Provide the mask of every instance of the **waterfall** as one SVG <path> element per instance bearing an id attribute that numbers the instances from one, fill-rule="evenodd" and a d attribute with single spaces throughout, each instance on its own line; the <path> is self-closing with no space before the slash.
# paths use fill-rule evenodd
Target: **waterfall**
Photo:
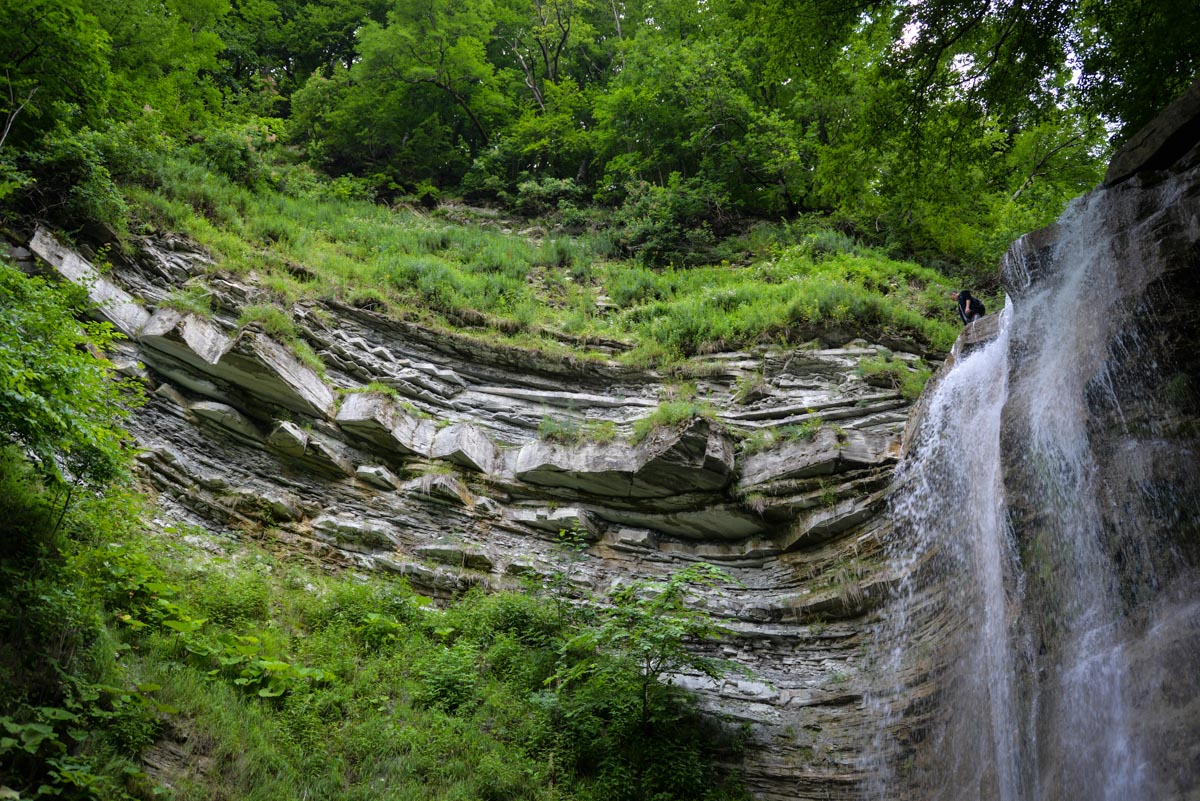
<path id="1" fill-rule="evenodd" d="M 1181 216 L 1178 188 L 1167 185 L 1148 190 L 1099 190 L 1076 201 L 1055 227 L 1052 245 L 1015 245 L 1004 268 L 1010 295 L 993 340 L 955 359 L 924 398 L 924 412 L 897 475 L 890 506 L 894 533 L 887 547 L 895 591 L 875 631 L 873 660 L 878 686 L 865 701 L 880 722 L 867 766 L 868 798 L 932 801 L 1148 801 L 1195 796 L 1197 723 L 1174 719 L 1165 696 L 1187 697 L 1194 718 L 1200 682 L 1200 580 L 1182 542 L 1195 539 L 1200 495 L 1194 433 L 1181 438 L 1168 421 L 1181 418 L 1162 392 L 1166 382 L 1155 356 L 1155 316 L 1168 266 L 1137 235 L 1157 235 L 1166 220 Z M 1163 515 L 1161 505 L 1188 511 Z"/>

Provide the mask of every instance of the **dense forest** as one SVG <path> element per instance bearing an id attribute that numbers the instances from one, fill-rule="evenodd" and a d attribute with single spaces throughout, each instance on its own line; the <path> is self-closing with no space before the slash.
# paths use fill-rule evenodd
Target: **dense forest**
<path id="1" fill-rule="evenodd" d="M 687 360 L 726 348 L 868 335 L 908 342 L 935 363 L 958 333 L 945 292 L 971 284 L 992 304 L 1001 300 L 994 266 L 1013 237 L 1051 221 L 1070 199 L 1098 183 L 1106 156 L 1197 77 L 1200 42 L 1197 0 L 271 0 L 0 0 L 0 232 L 16 245 L 40 222 L 70 239 L 101 268 L 134 252 L 140 238 L 182 235 L 214 257 L 214 270 L 258 282 L 274 301 L 245 306 L 238 324 L 262 327 L 318 372 L 323 368 L 286 311 L 299 298 L 320 298 L 534 350 L 687 372 Z M 523 593 L 469 594 L 436 610 L 402 583 L 333 574 L 282 553 L 261 530 L 223 541 L 182 524 L 155 525 L 153 503 L 135 492 L 134 447 L 123 427 L 145 390 L 100 358 L 116 338 L 110 327 L 86 321 L 85 293 L 25 275 L 4 259 L 0 276 L 0 799 L 75 798 L 713 799 L 745 798 L 736 776 L 739 732 L 719 728 L 664 678 L 678 668 L 719 676 L 729 667 L 698 656 L 687 644 L 721 637 L 719 625 L 687 604 L 692 591 L 724 579 L 702 564 L 653 587 L 632 584 L 593 605 L 571 589 L 569 568 Z M 148 776 L 146 752 L 170 729 L 205 742 L 213 765 L 180 771 L 170 788 Z M 213 312 L 204 280 L 190 281 L 162 305 L 201 315 Z M 885 361 L 875 367 L 913 399 L 931 370 Z M 614 434 L 550 430 L 547 439 Z M 581 544 L 562 532 L 567 565 Z"/>
<path id="2" fill-rule="evenodd" d="M 259 168 L 263 150 L 278 144 L 336 183 L 338 192 L 385 202 L 429 203 L 455 197 L 537 215 L 553 211 L 568 225 L 587 226 L 596 207 L 611 213 L 621 251 L 656 265 L 704 260 L 714 242 L 756 220 L 820 219 L 893 253 L 988 272 L 1011 237 L 1047 221 L 1074 195 L 1094 184 L 1106 150 L 1182 90 L 1195 72 L 1195 3 L 1190 0 L 1078 0 L 890 2 L 618 2 L 614 0 L 311 0 L 131 0 L 123 2 L 5 0 L 0 52 L 4 130 L 0 145 L 0 191 L 29 213 L 58 214 L 74 230 L 92 218 L 119 228 L 127 213 L 106 182 L 149 179 L 147 160 L 163 148 L 189 147 L 195 158 L 238 181 L 292 183 Z"/>

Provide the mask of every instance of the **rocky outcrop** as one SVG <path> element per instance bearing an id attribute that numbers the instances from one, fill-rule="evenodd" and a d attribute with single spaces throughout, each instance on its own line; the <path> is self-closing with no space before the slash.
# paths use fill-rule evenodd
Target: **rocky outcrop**
<path id="1" fill-rule="evenodd" d="M 630 442 L 634 422 L 650 415 L 674 390 L 672 380 L 614 362 L 555 359 L 425 329 L 345 306 L 299 306 L 291 310 L 303 336 L 325 363 L 323 376 L 260 328 L 236 328 L 238 310 L 257 296 L 254 286 L 238 283 L 179 242 L 145 241 L 138 256 L 101 274 L 45 231 L 37 231 L 30 248 L 66 279 L 89 284 L 102 314 L 127 336 L 125 358 L 145 363 L 148 401 L 134 419 L 142 475 L 166 511 L 209 529 L 263 532 L 336 564 L 400 573 L 419 591 L 441 598 L 474 587 L 519 587 L 524 578 L 551 576 L 569 564 L 576 590 L 601 598 L 620 582 L 660 577 L 701 559 L 726 568 L 736 581 L 704 601 L 734 632 L 719 654 L 749 669 L 717 684 L 699 675 L 675 678 L 700 693 L 705 708 L 750 727 L 752 742 L 740 770 L 756 796 L 765 799 L 856 798 L 856 761 L 870 730 L 861 701 L 865 626 L 890 580 L 881 569 L 878 510 L 897 455 L 908 402 L 863 381 L 855 367 L 882 349 L 860 340 L 838 349 L 759 350 L 710 356 L 695 391 L 706 412 Z M 203 272 L 218 312 L 203 318 L 164 305 L 173 290 Z M 582 434 L 569 444 L 542 440 L 536 432 L 547 419 Z M 580 561 L 558 543 L 563 531 L 587 546 Z M 805 437 L 764 437 L 782 427 L 806 431 Z M 591 430 L 604 430 L 603 442 L 586 439 Z"/>

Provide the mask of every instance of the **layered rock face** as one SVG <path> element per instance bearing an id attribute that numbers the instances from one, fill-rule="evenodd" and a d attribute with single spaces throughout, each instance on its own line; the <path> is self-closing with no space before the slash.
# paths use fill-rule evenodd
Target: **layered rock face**
<path id="1" fill-rule="evenodd" d="M 712 355 L 694 385 L 712 413 L 656 430 L 630 445 L 631 425 L 677 394 L 679 382 L 610 362 L 550 358 L 422 328 L 356 308 L 311 304 L 292 309 L 304 337 L 327 366 L 323 376 L 257 327 L 234 328 L 239 308 L 257 300 L 256 286 L 225 279 L 206 257 L 178 243 L 145 242 L 139 257 L 102 275 L 42 230 L 28 247 L 66 278 L 88 285 L 102 315 L 128 336 L 122 369 L 143 375 L 150 399 L 134 419 L 141 473 L 166 514 L 213 530 L 268 538 L 332 564 L 405 576 L 417 591 L 444 598 L 471 587 L 504 588 L 566 570 L 579 591 L 601 599 L 619 582 L 658 578 L 700 560 L 725 568 L 738 582 L 706 597 L 706 606 L 734 632 L 720 652 L 749 670 L 717 684 L 699 675 L 673 679 L 699 692 L 704 707 L 750 729 L 751 741 L 739 770 L 756 796 L 764 799 L 857 798 L 858 757 L 872 729 L 862 702 L 864 637 L 888 579 L 880 558 L 878 513 L 896 459 L 908 404 L 895 390 L 870 385 L 855 370 L 860 361 L 883 350 L 860 340 L 836 349 L 769 350 Z M 203 273 L 218 311 L 205 319 L 166 307 L 169 292 Z M 564 530 L 588 544 L 581 562 L 558 542 Z M 603 435 L 538 438 L 538 427 Z"/>

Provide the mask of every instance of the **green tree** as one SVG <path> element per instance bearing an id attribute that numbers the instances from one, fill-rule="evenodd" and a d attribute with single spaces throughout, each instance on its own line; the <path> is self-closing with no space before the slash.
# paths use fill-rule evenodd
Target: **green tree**
<path id="1" fill-rule="evenodd" d="M 714 590 L 733 579 L 723 571 L 703 562 L 672 574 L 665 582 L 634 582 L 620 587 L 609 595 L 610 607 L 602 613 L 598 625 L 584 630 L 565 645 L 568 651 L 592 653 L 592 657 L 565 666 L 551 681 L 561 686 L 568 686 L 582 678 L 597 674 L 621 682 L 621 674 L 631 675 L 637 691 L 639 720 L 643 726 L 651 723 L 656 702 L 665 688 L 663 678 L 684 670 L 698 671 L 712 678 L 720 678 L 726 671 L 725 663 L 699 653 L 697 647 L 723 637 L 724 631 L 709 613 L 697 607 L 697 594 L 700 589 Z"/>
<path id="2" fill-rule="evenodd" d="M 136 387 L 128 381 L 115 381 L 111 364 L 101 355 L 117 336 L 109 324 L 75 320 L 87 308 L 83 291 L 71 286 L 52 287 L 41 279 L 28 277 L 9 264 L 0 262 L 0 435 L 25 450 L 44 477 L 57 484 L 104 484 L 121 475 L 128 465 L 127 435 L 120 427 Z"/>
<path id="3" fill-rule="evenodd" d="M 111 75 L 108 62 L 110 52 L 107 34 L 80 0 L 0 0 L 0 70 L 0 144 L 30 145 L 40 133 L 49 130 L 58 122 L 77 118 L 84 122 L 99 122 L 106 109 Z"/>

